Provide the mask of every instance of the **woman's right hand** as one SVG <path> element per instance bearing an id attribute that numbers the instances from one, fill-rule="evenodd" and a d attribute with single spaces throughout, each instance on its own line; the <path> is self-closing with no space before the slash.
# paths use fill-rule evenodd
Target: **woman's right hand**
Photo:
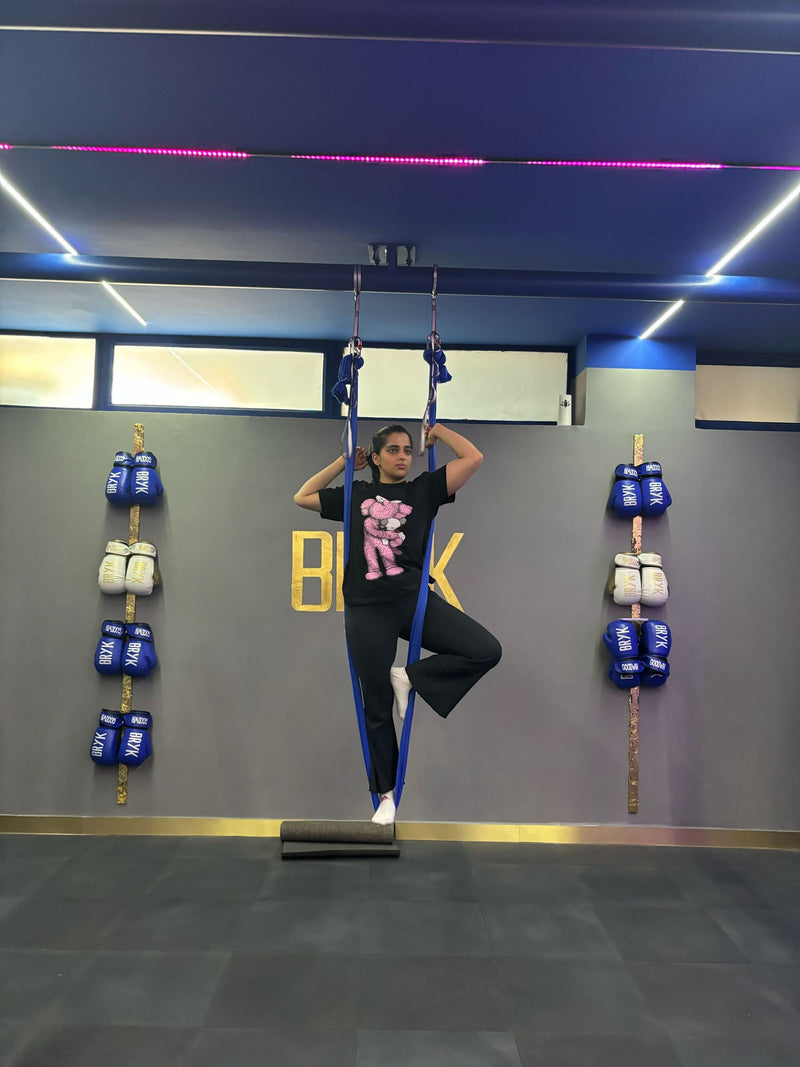
<path id="1" fill-rule="evenodd" d="M 354 467 L 355 471 L 363 470 L 368 464 L 367 452 L 365 448 L 357 445 L 355 453 L 355 463 Z"/>

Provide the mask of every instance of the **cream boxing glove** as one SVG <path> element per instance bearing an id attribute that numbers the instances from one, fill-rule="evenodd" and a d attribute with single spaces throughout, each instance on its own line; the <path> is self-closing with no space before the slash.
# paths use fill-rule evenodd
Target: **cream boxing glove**
<path id="1" fill-rule="evenodd" d="M 147 542 L 138 542 L 130 546 L 130 558 L 128 562 L 125 583 L 126 592 L 139 596 L 150 596 L 159 579 L 156 564 L 157 551 L 154 544 Z"/>
<path id="2" fill-rule="evenodd" d="M 641 584 L 642 588 L 641 603 L 650 606 L 661 606 L 667 601 L 669 594 L 667 578 L 662 568 L 662 556 L 656 553 L 641 553 L 638 558 L 641 564 Z"/>
<path id="3" fill-rule="evenodd" d="M 130 548 L 124 541 L 112 540 L 107 543 L 105 550 L 106 554 L 103 559 L 99 569 L 98 578 L 99 587 L 103 593 L 111 595 L 121 594 L 125 592 L 126 565 L 130 552 Z"/>
<path id="4" fill-rule="evenodd" d="M 609 583 L 609 591 L 612 595 L 614 602 L 619 605 L 632 605 L 640 602 L 642 598 L 642 588 L 640 572 L 640 562 L 636 555 L 625 553 L 617 553 L 614 558 L 614 573 Z"/>

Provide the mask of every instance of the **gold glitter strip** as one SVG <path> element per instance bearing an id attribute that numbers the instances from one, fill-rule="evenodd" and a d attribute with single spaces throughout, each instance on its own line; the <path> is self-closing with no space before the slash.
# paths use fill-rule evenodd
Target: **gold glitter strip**
<path id="1" fill-rule="evenodd" d="M 638 814 L 639 808 L 639 702 L 640 690 L 638 686 L 630 690 L 628 697 L 629 709 L 627 771 L 627 797 L 629 814 Z M 642 551 L 642 516 L 636 516 L 632 519 L 631 542 L 631 552 L 638 556 Z M 638 466 L 644 462 L 644 434 L 635 434 L 633 438 L 633 465 Z M 632 604 L 631 609 L 631 620 L 638 620 L 641 616 L 641 604 Z"/>
<path id="2" fill-rule="evenodd" d="M 586 824 L 454 823 L 399 822 L 396 826 L 398 840 L 578 844 L 609 844 L 800 850 L 800 831 L 699 827 L 646 826 L 629 824 L 602 825 Z M 80 816 L 1 814 L 0 833 L 83 835 L 199 836 L 278 838 L 282 819 L 232 818 L 222 817 Z"/>
<path id="3" fill-rule="evenodd" d="M 123 805 L 127 803 L 128 795 L 128 767 L 124 764 L 118 764 L 117 793 L 117 805 Z M 139 542 L 140 507 L 133 504 L 129 510 L 129 545 Z M 132 710 L 132 678 L 124 675 L 123 680 L 121 707 L 121 713 L 126 714 Z M 144 424 L 134 423 L 133 455 L 144 450 Z M 125 611 L 125 623 L 132 623 L 136 621 L 136 597 L 132 594 L 126 594 Z"/>

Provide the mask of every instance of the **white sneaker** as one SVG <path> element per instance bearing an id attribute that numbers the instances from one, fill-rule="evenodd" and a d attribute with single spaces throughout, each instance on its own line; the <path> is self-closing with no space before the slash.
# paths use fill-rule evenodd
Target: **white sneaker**
<path id="1" fill-rule="evenodd" d="M 396 808 L 394 801 L 394 790 L 380 794 L 380 803 L 372 818 L 371 822 L 381 825 L 391 825 L 395 822 Z"/>
<path id="2" fill-rule="evenodd" d="M 394 694 L 394 709 L 402 720 L 404 719 L 408 704 L 408 699 L 412 686 L 411 682 L 404 667 L 392 667 L 390 670 L 390 680 Z"/>

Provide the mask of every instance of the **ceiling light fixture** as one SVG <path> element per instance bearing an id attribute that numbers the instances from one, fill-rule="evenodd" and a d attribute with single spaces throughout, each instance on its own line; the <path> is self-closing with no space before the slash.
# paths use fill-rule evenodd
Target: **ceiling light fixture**
<path id="1" fill-rule="evenodd" d="M 711 278 L 718 275 L 719 271 L 770 224 L 781 213 L 800 196 L 800 181 L 749 231 L 738 241 L 705 273 L 705 277 Z M 650 337 L 654 331 L 683 306 L 686 301 L 682 299 L 672 305 L 638 337 L 641 341 Z"/>
<path id="2" fill-rule="evenodd" d="M 73 247 L 33 206 L 16 188 L 13 184 L 0 173 L 0 186 L 52 237 L 61 245 L 69 255 L 79 255 Z"/>
<path id="3" fill-rule="evenodd" d="M 52 237 L 62 246 L 69 256 L 80 256 L 78 252 L 33 206 L 19 191 L 19 190 L 0 173 L 0 186 Z M 101 285 L 143 326 L 147 326 L 146 322 L 124 298 L 106 281 L 102 281 Z"/>
<path id="4" fill-rule="evenodd" d="M 103 288 L 119 302 L 121 306 L 133 316 L 143 327 L 147 327 L 147 323 L 139 314 L 120 294 L 117 290 L 106 281 L 102 281 L 101 284 Z"/>

